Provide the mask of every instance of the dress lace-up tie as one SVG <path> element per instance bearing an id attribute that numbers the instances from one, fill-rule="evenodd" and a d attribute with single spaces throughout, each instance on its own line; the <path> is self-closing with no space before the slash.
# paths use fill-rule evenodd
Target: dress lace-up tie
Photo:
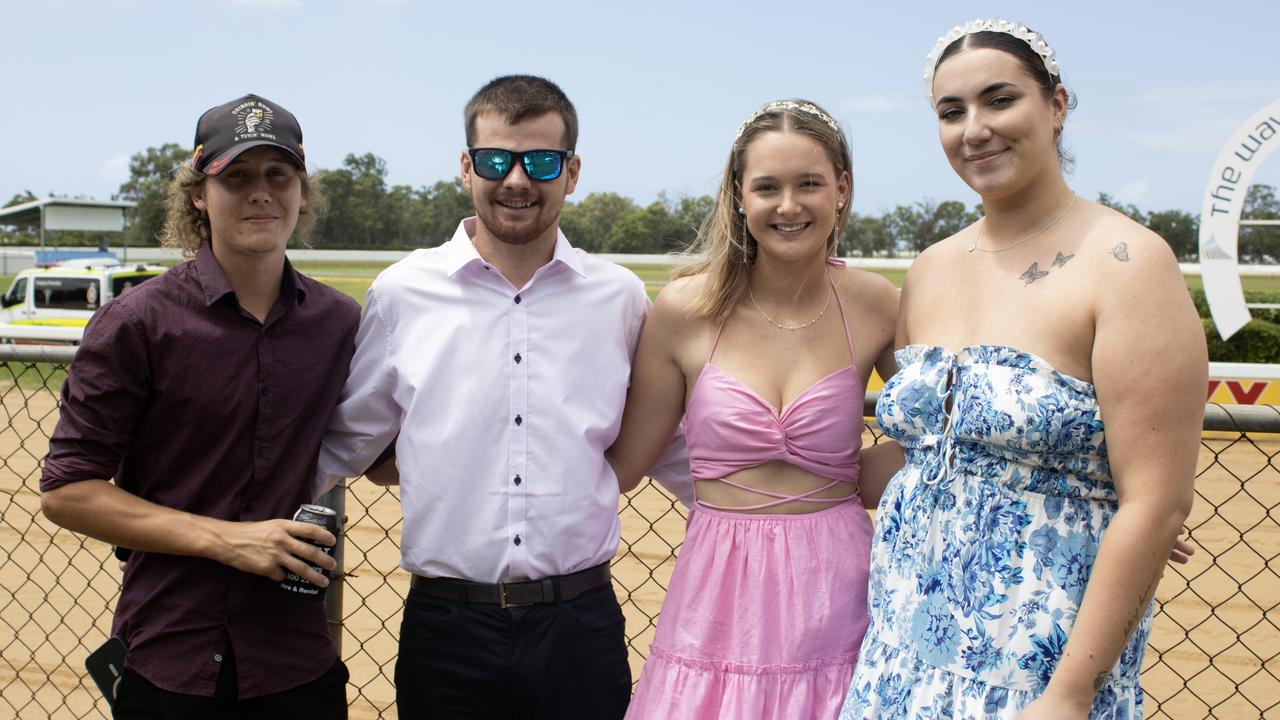
<path id="1" fill-rule="evenodd" d="M 939 451 L 931 456 L 927 463 L 927 473 L 923 478 L 923 482 L 941 491 L 950 487 L 951 476 L 954 469 L 955 445 L 954 430 L 960 407 L 955 391 L 959 378 L 959 365 L 953 358 L 948 374 L 947 385 L 942 395 L 942 402 L 950 404 L 942 434 L 925 438 L 921 444 L 922 448 L 940 447 Z"/>

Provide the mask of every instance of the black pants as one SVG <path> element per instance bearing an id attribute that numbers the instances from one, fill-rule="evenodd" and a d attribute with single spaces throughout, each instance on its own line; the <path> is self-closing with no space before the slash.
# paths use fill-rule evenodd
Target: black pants
<path id="1" fill-rule="evenodd" d="M 630 698 L 631 678 L 624 633 L 624 619 L 611 585 L 606 584 L 568 601 L 505 609 L 496 605 L 442 600 L 411 589 L 405 604 L 395 676 L 399 717 L 405 720 L 446 719 L 543 720 L 621 720 Z"/>
<path id="2" fill-rule="evenodd" d="M 278 693 L 242 700 L 237 699 L 237 685 L 234 655 L 228 650 L 224 655 L 213 697 L 181 694 L 163 690 L 126 668 L 122 678 L 112 717 L 118 720 L 347 720 L 346 686 L 349 672 L 340 659 L 316 680 Z"/>

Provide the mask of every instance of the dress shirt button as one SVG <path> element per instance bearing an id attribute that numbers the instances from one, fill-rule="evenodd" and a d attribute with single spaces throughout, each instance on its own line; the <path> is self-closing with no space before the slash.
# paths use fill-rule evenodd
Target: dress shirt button
<path id="1" fill-rule="evenodd" d="M 522 478 L 518 475 L 516 475 L 513 480 L 514 484 L 518 486 L 522 483 Z"/>
<path id="2" fill-rule="evenodd" d="M 517 546 L 521 545 L 521 539 L 519 535 L 516 535 L 513 542 Z"/>
<path id="3" fill-rule="evenodd" d="M 265 396 L 269 395 L 270 389 L 267 387 L 261 387 L 260 392 L 261 396 Z"/>
<path id="4" fill-rule="evenodd" d="M 257 458 L 264 458 L 266 454 L 266 446 L 258 446 L 256 452 Z"/>
<path id="5" fill-rule="evenodd" d="M 213 660 L 218 663 L 221 663 L 223 660 L 223 656 L 219 653 L 215 653 L 213 656 Z"/>
<path id="6" fill-rule="evenodd" d="M 519 352 L 514 355 L 514 359 L 515 363 L 519 364 L 522 360 L 522 356 Z"/>
<path id="7" fill-rule="evenodd" d="M 514 301 L 517 305 L 521 303 L 521 296 L 518 294 L 514 296 Z"/>
<path id="8" fill-rule="evenodd" d="M 522 423 L 522 418 L 520 415 L 516 415 L 514 419 L 515 424 L 519 427 Z"/>

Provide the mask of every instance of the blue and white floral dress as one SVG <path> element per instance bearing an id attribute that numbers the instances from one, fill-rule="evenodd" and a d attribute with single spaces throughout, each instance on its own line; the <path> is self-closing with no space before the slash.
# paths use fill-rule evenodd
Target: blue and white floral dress
<path id="1" fill-rule="evenodd" d="M 905 448 L 906 464 L 885 489 L 876 518 L 868 592 L 870 621 L 855 674 L 840 719 L 1013 718 L 1045 690 L 1074 623 L 1103 533 L 1118 507 L 1093 385 L 1061 373 L 1036 356 L 1006 346 L 974 345 L 954 353 L 939 347 L 911 345 L 896 353 L 900 371 L 886 383 L 876 411 L 880 427 Z M 1150 607 L 1097 696 L 1091 718 L 1143 718 L 1139 671 L 1151 621 Z"/>

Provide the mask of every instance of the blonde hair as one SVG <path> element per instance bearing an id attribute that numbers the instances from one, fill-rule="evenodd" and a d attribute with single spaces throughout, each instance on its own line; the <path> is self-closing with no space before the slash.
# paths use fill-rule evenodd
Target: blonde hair
<path id="1" fill-rule="evenodd" d="M 168 187 L 165 203 L 166 217 L 159 238 L 161 246 L 181 249 L 186 257 L 194 256 L 202 244 L 211 240 L 208 214 L 195 206 L 191 196 L 193 190 L 202 187 L 207 180 L 207 175 L 195 170 L 186 164 L 178 166 Z M 299 172 L 303 202 L 292 239 L 304 247 L 311 247 L 310 241 L 316 222 L 327 206 L 316 179 L 303 172 Z"/>
<path id="2" fill-rule="evenodd" d="M 756 138 L 767 132 L 796 132 L 812 138 L 823 147 L 832 163 L 837 180 L 844 172 L 851 174 L 851 155 L 845 137 L 831 116 L 814 103 L 804 100 L 795 99 L 767 104 L 743 124 L 731 148 L 712 210 L 700 228 L 697 241 L 687 254 L 694 259 L 674 273 L 675 278 L 704 274 L 708 277 L 689 308 L 693 315 L 723 321 L 745 294 L 758 247 L 746 227 L 745 219 L 737 210 L 741 203 L 741 178 L 747 149 Z M 851 202 L 846 201 L 837 211 L 836 220 L 827 244 L 827 255 L 833 255 L 839 238 L 848 222 Z"/>

